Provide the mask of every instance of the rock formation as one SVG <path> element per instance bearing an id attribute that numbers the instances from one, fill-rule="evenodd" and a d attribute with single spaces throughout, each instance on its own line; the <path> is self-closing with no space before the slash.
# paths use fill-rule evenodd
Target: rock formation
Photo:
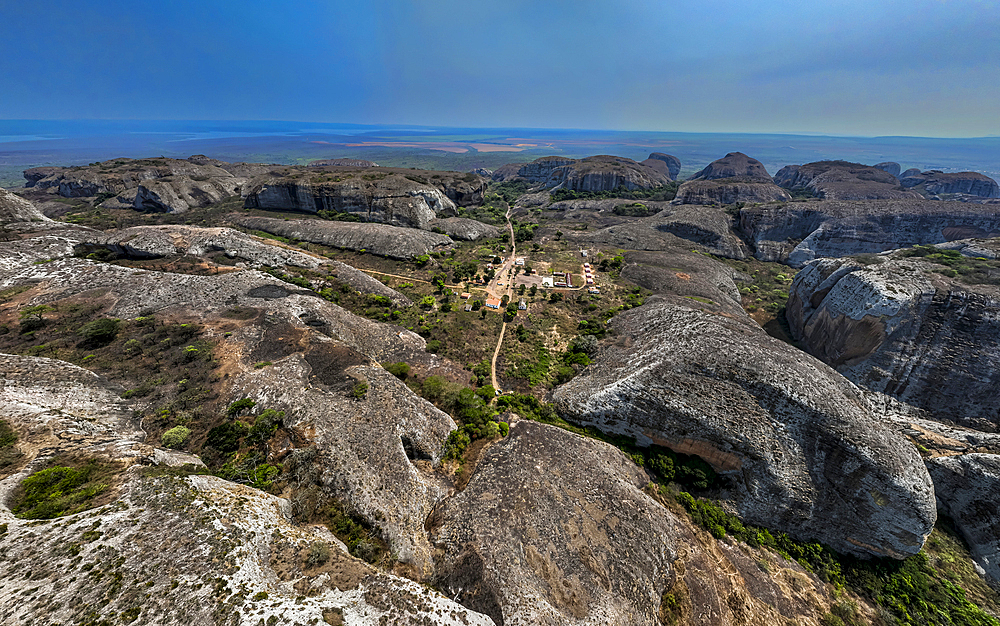
<path id="1" fill-rule="evenodd" d="M 311 167 L 346 167 L 359 168 L 378 167 L 378 164 L 367 160 L 347 158 L 335 158 L 331 159 L 314 160 L 307 164 Z"/>
<path id="2" fill-rule="evenodd" d="M 51 220 L 45 216 L 30 202 L 4 189 L 0 189 L 0 225 L 5 225 L 24 222 L 51 222 Z"/>
<path id="3" fill-rule="evenodd" d="M 640 163 L 664 173 L 672 180 L 676 180 L 681 168 L 681 162 L 677 157 L 663 153 L 655 152 L 650 154 L 648 158 Z"/>
<path id="4" fill-rule="evenodd" d="M 582 191 L 609 191 L 621 188 L 630 190 L 639 189 L 647 189 L 663 185 L 671 180 L 668 175 L 658 170 L 623 157 L 600 155 L 577 160 L 561 157 L 544 157 L 523 165 L 518 165 L 515 174 L 514 165 L 505 165 L 494 172 L 493 179 L 499 181 L 524 180 L 532 184 L 551 189 L 555 188 Z"/>
<path id="5" fill-rule="evenodd" d="M 920 244 L 933 244 L 960 239 L 1000 236 L 1000 217 L 987 206 L 963 203 L 920 200 L 875 200 L 871 201 L 832 201 L 784 204 L 745 208 L 740 211 L 740 227 L 754 246 L 754 256 L 762 260 L 786 262 L 794 267 L 800 267 L 812 259 L 820 257 L 836 257 L 865 253 L 875 253 Z"/>
<path id="6" fill-rule="evenodd" d="M 744 179 L 748 182 L 774 183 L 773 179 L 759 161 L 739 152 L 733 152 L 713 162 L 692 176 L 687 180 L 703 180 Z"/>
<path id="7" fill-rule="evenodd" d="M 804 189 L 821 198 L 832 200 L 864 200 L 918 198 L 916 194 L 903 190 L 895 175 L 877 166 L 870 166 L 842 161 L 823 161 L 802 165 L 789 165 L 778 171 L 774 178 L 775 183 L 784 188 L 792 190 Z M 898 163 L 896 169 L 898 174 Z"/>
<path id="8" fill-rule="evenodd" d="M 455 243 L 445 235 L 420 230 L 373 223 L 356 223 L 308 219 L 290 220 L 250 217 L 235 215 L 230 218 L 237 225 L 247 229 L 263 231 L 291 239 L 351 250 L 364 250 L 377 255 L 406 260 L 429 252 L 447 250 Z"/>
<path id="9" fill-rule="evenodd" d="M 850 259 L 824 259 L 811 262 L 796 275 L 787 305 L 787 318 L 793 334 L 808 351 L 833 366 L 859 386 L 884 393 L 923 410 L 934 418 L 993 430 L 1000 422 L 996 401 L 1000 378 L 1000 294 L 995 286 L 962 284 L 933 270 L 940 267 L 914 258 L 887 258 L 867 266 Z"/>
<path id="10" fill-rule="evenodd" d="M 927 196 L 937 196 L 943 194 L 958 194 L 989 199 L 1000 198 L 1000 186 L 991 178 L 976 172 L 963 172 L 945 173 L 939 170 L 933 170 L 917 173 L 909 169 L 901 178 L 901 185 L 905 188 L 917 191 Z"/>
<path id="11" fill-rule="evenodd" d="M 733 480 L 736 505 L 744 519 L 777 528 L 804 539 L 816 539 L 846 553 L 900 557 L 918 552 L 936 519 L 933 489 L 921 459 L 911 444 L 875 419 L 860 391 L 830 368 L 766 334 L 754 324 L 661 302 L 652 302 L 611 319 L 617 337 L 583 373 L 556 390 L 554 398 L 562 414 L 575 422 L 595 425 L 603 431 L 631 435 L 643 444 L 655 443 L 700 456 Z"/>
<path id="12" fill-rule="evenodd" d="M 737 151 L 713 162 L 698 172 L 679 187 L 674 204 L 698 204 L 703 205 L 743 203 L 761 203 L 791 200 L 791 196 L 775 184 L 760 162 Z"/>
<path id="13" fill-rule="evenodd" d="M 873 165 L 872 167 L 885 171 L 898 179 L 900 175 L 901 171 L 901 167 L 899 163 L 893 162 L 884 162 Z"/>
<path id="14" fill-rule="evenodd" d="M 474 241 L 484 238 L 494 238 L 500 236 L 500 231 L 497 227 L 474 220 L 466 218 L 451 217 L 432 220 L 428 225 L 433 232 L 436 228 L 455 240 Z"/>

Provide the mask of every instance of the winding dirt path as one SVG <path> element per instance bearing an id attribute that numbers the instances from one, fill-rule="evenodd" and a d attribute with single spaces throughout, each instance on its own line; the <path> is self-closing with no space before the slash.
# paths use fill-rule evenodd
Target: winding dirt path
<path id="1" fill-rule="evenodd" d="M 511 208 L 509 207 L 505 215 L 511 244 L 511 254 L 501 266 L 500 270 L 497 274 L 495 279 L 498 284 L 503 277 L 504 271 L 514 267 L 516 252 L 516 247 L 513 228 L 510 220 Z M 503 321 L 498 341 L 491 362 L 491 382 L 494 389 L 500 389 L 496 375 L 496 362 L 501 348 L 507 325 L 507 321 Z M 505 283 L 504 295 L 513 296 L 513 276 Z M 506 315 L 502 310 L 500 315 Z"/>

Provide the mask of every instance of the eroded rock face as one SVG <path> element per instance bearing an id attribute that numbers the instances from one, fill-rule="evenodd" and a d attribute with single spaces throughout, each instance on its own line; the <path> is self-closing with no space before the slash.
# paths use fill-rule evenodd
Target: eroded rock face
<path id="1" fill-rule="evenodd" d="M 734 152 L 728 154 L 724 157 L 713 162 L 692 176 L 689 180 L 715 180 L 736 178 L 745 179 L 750 182 L 774 183 L 773 179 L 759 161 L 739 152 Z"/>
<path id="2" fill-rule="evenodd" d="M 698 455 L 735 481 L 734 498 L 741 515 L 748 521 L 783 530 L 803 539 L 817 539 L 840 551 L 865 555 L 889 555 L 898 558 L 917 553 L 936 520 L 933 489 L 921 459 L 909 442 L 874 419 L 861 392 L 832 369 L 773 338 L 751 323 L 698 311 L 655 300 L 611 319 L 619 340 L 604 349 L 583 373 L 556 390 L 553 397 L 561 413 L 573 421 L 595 425 L 605 431 L 635 436 L 640 443 L 655 443 Z"/>
<path id="3" fill-rule="evenodd" d="M 943 510 L 953 519 L 965 539 L 976 562 L 984 571 L 991 585 L 1000 587 L 1000 534 L 998 530 L 998 519 L 1000 512 L 996 496 L 1000 481 L 1000 456 L 993 454 L 965 454 L 963 455 L 938 457 L 927 461 L 928 469 L 934 482 L 938 500 Z"/>
<path id="4" fill-rule="evenodd" d="M 786 189 L 807 189 L 818 197 L 831 200 L 863 200 L 886 199 L 917 198 L 918 194 L 903 190 L 896 176 L 899 172 L 899 164 L 887 164 L 895 166 L 895 174 L 879 166 L 870 166 L 842 161 L 822 161 L 801 165 L 789 165 L 778 171 L 773 179 L 775 183 Z"/>
<path id="5" fill-rule="evenodd" d="M 668 175 L 651 167 L 626 158 L 606 155 L 599 155 L 578 160 L 561 157 L 544 157 L 523 165 L 518 165 L 515 173 L 514 164 L 501 167 L 493 175 L 494 180 L 506 181 L 519 179 L 548 188 L 562 188 L 581 191 L 608 191 L 620 188 L 631 190 L 652 188 L 665 184 L 671 180 Z"/>
<path id="6" fill-rule="evenodd" d="M 234 223 L 242 227 L 267 232 L 292 239 L 352 250 L 364 250 L 382 256 L 399 259 L 409 259 L 430 252 L 450 249 L 454 243 L 448 236 L 416 229 L 395 227 L 385 224 L 339 222 L 307 219 L 286 221 L 272 218 L 259 218 L 236 215 L 232 217 Z"/>
<path id="7" fill-rule="evenodd" d="M 992 178 L 976 172 L 963 172 L 947 173 L 937 170 L 932 170 L 919 173 L 909 169 L 901 178 L 901 183 L 904 188 L 915 190 L 929 196 L 944 194 L 960 194 L 984 198 L 1000 198 L 1000 187 Z"/>
<path id="8" fill-rule="evenodd" d="M 872 167 L 885 171 L 898 179 L 900 175 L 901 171 L 901 167 L 899 163 L 893 162 L 884 162 L 873 165 Z"/>
<path id="9" fill-rule="evenodd" d="M 308 165 L 311 167 L 322 167 L 326 166 L 345 167 L 378 167 L 377 163 L 371 161 L 358 159 L 346 158 L 331 158 L 333 159 L 312 160 Z"/>
<path id="10" fill-rule="evenodd" d="M 640 163 L 665 174 L 672 180 L 676 180 L 681 168 L 681 160 L 675 156 L 659 152 L 655 152 L 650 154 L 648 158 Z"/>
<path id="11" fill-rule="evenodd" d="M 227 178 L 201 181 L 188 178 L 172 179 L 166 180 L 152 180 L 140 184 L 136 190 L 132 206 L 137 209 L 145 211 L 177 213 L 181 213 L 193 208 L 204 207 L 221 201 L 229 197 L 239 194 L 242 183 Z"/>
<path id="12" fill-rule="evenodd" d="M 1000 235 L 1000 215 L 989 207 L 966 203 L 919 200 L 872 200 L 868 201 L 833 201 L 798 203 L 745 208 L 740 211 L 740 228 L 754 244 L 754 256 L 760 260 L 786 262 L 794 267 L 799 267 L 816 258 L 881 252 L 921 244 L 933 244 L 960 239 L 994 237 Z"/>
<path id="13" fill-rule="evenodd" d="M 300 182 L 296 177 L 272 179 L 256 183 L 248 189 L 244 205 L 249 208 L 291 210 L 313 213 L 325 211 L 356 214 L 364 221 L 426 229 L 429 222 L 439 215 L 454 215 L 456 204 L 437 188 L 395 174 L 371 180 L 356 175 L 339 181 Z"/>
<path id="14" fill-rule="evenodd" d="M 465 490 L 444 502 L 428 522 L 433 542 L 439 551 L 437 586 L 473 610 L 487 614 L 502 626 L 567 625 L 656 625 L 668 622 L 711 624 L 774 624 L 789 619 L 813 618 L 815 607 L 827 603 L 817 590 L 823 588 L 800 571 L 782 570 L 797 582 L 798 594 L 779 582 L 784 576 L 771 577 L 738 548 L 718 544 L 687 525 L 643 490 L 649 478 L 616 448 L 546 425 L 522 421 L 512 424 L 509 436 L 489 446 Z M 663 594 L 671 594 L 678 602 L 676 609 L 661 614 Z"/>
<path id="15" fill-rule="evenodd" d="M 931 417 L 994 430 L 1000 422 L 996 399 L 1000 381 L 1000 295 L 995 287 L 962 285 L 934 271 L 935 266 L 915 259 L 888 258 L 877 264 L 864 265 L 849 259 L 825 259 L 812 262 L 797 274 L 790 291 L 786 314 L 792 333 L 808 351 L 833 366 L 858 385 L 886 394 L 925 410 Z"/>

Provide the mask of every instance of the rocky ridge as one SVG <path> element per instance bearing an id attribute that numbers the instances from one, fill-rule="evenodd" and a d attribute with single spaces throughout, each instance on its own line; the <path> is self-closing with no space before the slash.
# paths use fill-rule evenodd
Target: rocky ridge
<path id="1" fill-rule="evenodd" d="M 902 189 L 896 175 L 878 166 L 870 166 L 842 161 L 823 161 L 800 165 L 788 165 L 777 172 L 774 178 L 776 184 L 787 189 L 806 189 L 818 197 L 830 200 L 868 200 L 918 198 L 919 194 Z M 898 164 L 885 165 L 899 174 Z"/>
<path id="2" fill-rule="evenodd" d="M 681 161 L 675 156 L 659 152 L 655 152 L 650 154 L 648 158 L 639 163 L 650 167 L 667 175 L 672 180 L 676 180 L 681 168 Z"/>
<path id="3" fill-rule="evenodd" d="M 1000 198 L 1000 187 L 992 178 L 976 172 L 959 172 L 947 173 L 937 170 L 932 170 L 923 172 L 908 170 L 901 178 L 900 182 L 902 187 L 917 191 L 926 196 L 936 196 L 944 194 L 955 194 L 977 198 L 988 199 Z"/>
<path id="4" fill-rule="evenodd" d="M 544 157 L 523 165 L 505 165 L 494 172 L 493 179 L 500 182 L 520 180 L 549 189 L 565 189 L 581 191 L 609 191 L 621 188 L 629 190 L 653 188 L 671 182 L 669 176 L 659 170 L 623 157 L 600 155 L 577 160 L 561 157 Z"/>
<path id="5" fill-rule="evenodd" d="M 760 203 L 786 201 L 792 199 L 788 193 L 776 185 L 762 164 L 758 161 L 742 153 L 737 152 L 728 154 L 724 157 L 713 162 L 695 174 L 679 187 L 674 204 L 694 204 L 703 205 L 743 203 Z"/>

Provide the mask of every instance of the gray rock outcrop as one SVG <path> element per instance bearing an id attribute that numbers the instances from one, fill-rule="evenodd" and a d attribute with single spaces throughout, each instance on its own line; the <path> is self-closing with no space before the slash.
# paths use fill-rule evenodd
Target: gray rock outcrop
<path id="1" fill-rule="evenodd" d="M 307 166 L 314 167 L 346 167 L 359 168 L 378 167 L 377 163 L 367 160 L 348 158 L 333 158 L 331 159 L 324 159 L 311 161 Z"/>
<path id="2" fill-rule="evenodd" d="M 1000 586 L 1000 534 L 997 529 L 1000 518 L 1000 507 L 996 495 L 1000 486 L 1000 456 L 993 454 L 967 454 L 929 459 L 927 463 L 942 510 L 952 518 L 967 543 L 975 561 L 984 571 L 989 582 L 995 587 Z"/>
<path id="3" fill-rule="evenodd" d="M 650 154 L 648 158 L 640 163 L 665 174 L 672 180 L 676 180 L 681 168 L 681 160 L 675 156 L 659 152 L 655 152 Z"/>
<path id="4" fill-rule="evenodd" d="M 22 198 L 13 193 L 0 188 L 0 227 L 6 227 L 11 224 L 27 222 L 52 222 L 36 206 L 29 201 Z"/>
<path id="5" fill-rule="evenodd" d="M 908 170 L 901 179 L 901 185 L 905 188 L 915 190 L 927 196 L 935 196 L 943 194 L 959 194 L 988 199 L 1000 198 L 1000 187 L 992 178 L 976 172 L 957 172 L 947 173 L 937 170 L 933 170 L 917 173 L 912 170 Z"/>
<path id="6" fill-rule="evenodd" d="M 244 228 L 262 231 L 296 240 L 351 250 L 363 250 L 377 255 L 406 260 L 430 252 L 450 249 L 455 243 L 445 235 L 409 228 L 402 228 L 385 224 L 342 222 L 310 219 L 290 220 L 250 217 L 235 215 L 231 217 L 233 223 Z"/>
<path id="7" fill-rule="evenodd" d="M 864 200 L 918 198 L 918 194 L 903 190 L 895 175 L 877 166 L 870 166 L 842 161 L 822 161 L 801 165 L 789 165 L 778 171 L 773 179 L 775 183 L 786 189 L 805 189 L 818 197 L 830 200 Z"/>
<path id="8" fill-rule="evenodd" d="M 937 266 L 916 259 L 888 258 L 877 264 L 863 265 L 851 259 L 824 259 L 811 262 L 795 276 L 785 312 L 793 335 L 811 353 L 832 366 L 860 386 L 883 393 L 926 411 L 933 418 L 993 430 L 1000 424 L 996 395 L 1000 384 L 1000 294 L 994 286 L 961 284 L 934 271 Z"/>
<path id="9" fill-rule="evenodd" d="M 735 482 L 733 497 L 743 519 L 785 531 L 798 538 L 819 540 L 845 553 L 902 557 L 917 553 L 936 520 L 933 486 L 915 447 L 873 416 L 861 391 L 829 367 L 768 335 L 752 323 L 655 301 L 611 319 L 618 340 L 604 348 L 589 368 L 554 392 L 560 413 L 572 421 L 635 437 L 642 444 L 655 443 L 700 456 Z"/>
<path id="10" fill-rule="evenodd" d="M 746 203 L 762 203 L 791 201 L 791 197 L 788 192 L 773 183 L 731 179 L 722 179 L 718 180 L 703 180 L 687 181 L 680 186 L 673 202 L 677 204 L 702 205 L 726 205 L 739 202 Z"/>
<path id="11" fill-rule="evenodd" d="M 733 152 L 713 162 L 692 176 L 688 180 L 701 180 L 742 179 L 753 182 L 774 183 L 773 179 L 767 172 L 764 166 L 759 161 L 739 152 Z"/>
<path id="12" fill-rule="evenodd" d="M 740 212 L 740 228 L 754 245 L 754 256 L 760 260 L 786 262 L 796 268 L 818 257 L 837 257 L 866 253 L 876 253 L 921 244 L 934 244 L 961 239 L 994 237 L 1000 235 L 1000 216 L 987 206 L 966 203 L 919 200 L 834 201 L 783 204 L 744 208 Z"/>

